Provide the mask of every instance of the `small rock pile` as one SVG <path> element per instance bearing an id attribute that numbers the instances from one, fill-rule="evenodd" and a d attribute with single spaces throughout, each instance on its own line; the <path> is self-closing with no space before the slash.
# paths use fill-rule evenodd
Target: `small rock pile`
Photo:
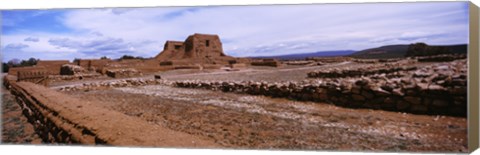
<path id="1" fill-rule="evenodd" d="M 62 75 L 74 75 L 82 73 L 87 73 L 88 71 L 82 67 L 77 65 L 67 64 L 65 64 L 61 66 L 60 73 Z"/>

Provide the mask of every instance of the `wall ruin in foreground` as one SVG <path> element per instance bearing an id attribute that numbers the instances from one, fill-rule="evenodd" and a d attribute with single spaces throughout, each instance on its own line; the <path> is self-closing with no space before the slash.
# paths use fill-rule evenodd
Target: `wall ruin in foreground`
<path id="1" fill-rule="evenodd" d="M 4 77 L 4 84 L 16 97 L 17 102 L 21 106 L 23 114 L 27 117 L 29 122 L 33 125 L 36 131 L 45 143 L 55 143 L 99 145 L 130 146 L 145 146 L 168 147 L 200 147 L 205 148 L 217 146 L 213 142 L 183 133 L 163 128 L 162 126 L 151 124 L 139 118 L 128 116 L 122 113 L 99 107 L 100 103 L 82 101 L 46 87 L 28 82 L 16 82 L 9 77 Z"/>

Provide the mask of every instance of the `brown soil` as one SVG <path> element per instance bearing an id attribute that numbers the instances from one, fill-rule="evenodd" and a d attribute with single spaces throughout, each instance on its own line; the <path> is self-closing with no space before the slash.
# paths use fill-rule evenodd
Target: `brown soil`
<path id="1" fill-rule="evenodd" d="M 300 102 L 283 99 L 218 92 L 204 90 L 176 88 L 165 86 L 145 86 L 141 87 L 119 88 L 112 90 L 104 90 L 85 92 L 70 92 L 71 95 L 89 101 L 99 101 L 108 109 L 121 112 L 174 130 L 180 131 L 210 139 L 225 147 L 232 148 L 263 149 L 296 149 L 393 151 L 465 152 L 467 147 L 467 127 L 465 118 L 438 116 L 417 115 L 376 110 L 342 108 L 322 103 Z"/>
<path id="2" fill-rule="evenodd" d="M 2 108 L 2 136 L 1 143 L 20 144 L 41 144 L 41 138 L 36 134 L 34 129 L 32 125 L 28 121 L 26 117 L 22 114 L 22 110 L 20 106 L 16 102 L 14 96 L 7 90 L 2 86 L 2 104 L 1 102 Z"/>

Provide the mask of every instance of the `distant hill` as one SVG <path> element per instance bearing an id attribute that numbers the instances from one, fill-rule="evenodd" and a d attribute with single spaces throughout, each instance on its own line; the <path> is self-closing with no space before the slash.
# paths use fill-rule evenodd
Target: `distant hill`
<path id="1" fill-rule="evenodd" d="M 372 59 L 393 58 L 400 58 L 404 57 L 408 50 L 410 45 L 387 45 L 389 46 L 384 46 L 362 50 L 358 52 L 353 53 L 349 56 L 357 58 Z M 466 53 L 467 51 L 467 45 L 465 44 L 462 44 L 458 45 L 439 45 L 441 46 L 436 45 L 433 47 L 442 47 L 446 48 L 452 53 Z"/>
<path id="2" fill-rule="evenodd" d="M 373 59 L 386 58 L 393 58 L 404 57 L 408 49 L 409 45 L 387 45 L 389 46 L 384 46 L 362 50 L 358 52 L 356 52 L 350 55 L 351 56 L 357 58 L 369 58 Z"/>
<path id="3" fill-rule="evenodd" d="M 349 50 L 340 50 L 336 51 L 321 51 L 310 53 L 292 54 L 286 55 L 270 56 L 266 56 L 250 57 L 253 58 L 271 58 L 283 60 L 300 60 L 304 59 L 308 57 L 321 57 L 340 56 L 346 56 L 356 52 L 357 51 Z"/>

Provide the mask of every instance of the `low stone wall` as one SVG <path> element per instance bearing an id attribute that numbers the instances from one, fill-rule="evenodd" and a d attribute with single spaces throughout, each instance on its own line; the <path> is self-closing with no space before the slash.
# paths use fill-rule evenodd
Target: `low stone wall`
<path id="1" fill-rule="evenodd" d="M 420 114 L 445 115 L 460 116 L 465 117 L 467 112 L 467 73 L 466 60 L 454 62 L 447 64 L 439 64 L 423 68 L 413 71 L 401 78 L 388 78 L 384 75 L 377 75 L 369 77 L 314 80 L 307 80 L 300 82 L 294 82 L 274 83 L 247 81 L 237 82 L 233 81 L 176 81 L 174 86 L 186 88 L 198 88 L 228 92 L 244 93 L 249 94 L 288 98 L 298 100 L 321 102 L 325 102 L 345 107 L 379 109 Z"/>
<path id="2" fill-rule="evenodd" d="M 104 144 L 104 141 L 98 140 L 93 135 L 89 134 L 91 131 L 82 129 L 81 127 L 75 127 L 75 125 L 70 122 L 64 120 L 62 117 L 58 116 L 58 112 L 53 111 L 47 107 L 43 104 L 39 103 L 37 99 L 30 95 L 27 90 L 23 89 L 23 86 L 27 83 L 19 83 L 19 85 L 15 83 L 10 83 L 10 89 L 13 95 L 15 95 L 18 103 L 22 109 L 22 113 L 26 116 L 29 122 L 33 125 L 35 129 L 37 134 L 42 138 L 43 142 L 47 142 L 52 143 L 56 142 L 58 143 L 77 144 L 81 143 L 88 144 L 93 144 L 97 143 Z"/>
<path id="3" fill-rule="evenodd" d="M 376 81 L 371 81 L 363 78 L 362 80 L 339 83 L 331 81 L 327 82 L 307 83 L 297 83 L 293 82 L 283 83 L 251 82 L 237 82 L 215 81 L 206 82 L 196 81 L 177 81 L 174 86 L 186 88 L 200 88 L 212 90 L 220 90 L 226 92 L 244 93 L 254 95 L 262 95 L 276 97 L 281 97 L 305 101 L 326 102 L 341 106 L 356 108 L 363 108 L 380 109 L 392 111 L 407 112 L 421 114 L 435 114 L 459 116 L 466 116 L 466 86 L 456 87 L 448 89 L 438 85 L 416 84 L 412 83 L 401 87 L 395 87 L 390 83 L 386 83 L 378 86 Z M 407 80 L 403 82 L 409 83 Z"/>
<path id="4" fill-rule="evenodd" d="M 387 64 L 383 66 L 373 66 L 362 68 L 355 68 L 343 70 L 335 69 L 330 69 L 314 71 L 307 73 L 307 77 L 312 78 L 336 78 L 355 77 L 368 76 L 378 74 L 388 74 L 401 71 L 408 71 L 415 70 L 418 68 L 414 66 L 402 66 L 398 64 L 392 65 Z"/>
<path id="5" fill-rule="evenodd" d="M 104 89 L 108 89 L 118 87 L 130 87 L 135 86 L 156 85 L 167 85 L 172 86 L 173 82 L 160 79 L 123 79 L 121 80 L 109 81 L 105 81 L 89 83 L 84 83 L 81 85 L 67 86 L 59 87 L 58 90 L 61 91 L 86 91 Z"/>
<path id="6" fill-rule="evenodd" d="M 420 62 L 448 62 L 460 59 L 466 59 L 466 54 L 459 54 L 455 55 L 441 55 L 431 56 L 417 57 L 417 60 Z"/>

